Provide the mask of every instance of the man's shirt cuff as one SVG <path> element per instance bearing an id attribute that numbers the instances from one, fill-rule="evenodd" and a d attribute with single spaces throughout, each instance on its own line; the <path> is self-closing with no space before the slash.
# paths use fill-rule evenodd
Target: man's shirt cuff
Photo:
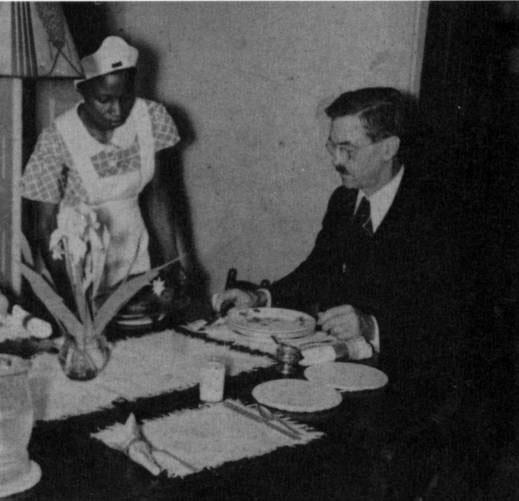
<path id="1" fill-rule="evenodd" d="M 353 360 L 360 360 L 370 358 L 373 356 L 374 352 L 379 354 L 380 348 L 380 339 L 378 322 L 374 316 L 370 315 L 369 319 L 372 326 L 372 332 L 369 333 L 370 340 L 361 335 L 347 340 L 346 342 L 348 354 L 348 357 Z"/>

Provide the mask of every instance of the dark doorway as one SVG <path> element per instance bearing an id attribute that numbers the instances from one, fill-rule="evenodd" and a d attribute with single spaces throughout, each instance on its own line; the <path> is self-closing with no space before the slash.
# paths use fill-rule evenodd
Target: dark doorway
<path id="1" fill-rule="evenodd" d="M 515 161 L 519 152 L 518 131 L 519 107 L 519 86 L 514 82 L 519 78 L 509 71 L 509 52 L 519 41 L 519 24 L 505 12 L 506 2 L 430 2 L 420 96 L 420 108 L 427 124 L 428 149 L 426 153 L 433 168 L 429 174 L 436 177 L 459 197 L 462 215 L 472 224 L 470 231 L 482 238 L 473 242 L 474 246 L 486 246 L 484 252 L 489 258 L 485 266 L 491 269 L 488 287 L 492 287 L 492 293 L 500 298 L 508 298 L 514 295 L 515 264 L 519 255 L 513 234 L 519 233 L 519 212 L 514 201 L 519 195 Z"/>
<path id="2" fill-rule="evenodd" d="M 473 321 L 472 337 L 467 342 L 467 373 L 472 379 L 472 415 L 467 416 L 468 441 L 463 446 L 465 451 L 477 450 L 468 462 L 478 471 L 473 478 L 488 476 L 500 448 L 513 438 L 513 404 L 515 400 L 514 367 L 517 357 L 516 314 L 519 297 L 519 180 L 517 162 L 519 154 L 519 60 L 513 65 L 514 49 L 519 52 L 519 10 L 510 2 L 461 2 L 430 2 L 419 103 L 425 126 L 428 175 L 434 177 L 459 200 L 457 214 L 463 223 L 464 240 L 474 293 L 469 306 Z"/>

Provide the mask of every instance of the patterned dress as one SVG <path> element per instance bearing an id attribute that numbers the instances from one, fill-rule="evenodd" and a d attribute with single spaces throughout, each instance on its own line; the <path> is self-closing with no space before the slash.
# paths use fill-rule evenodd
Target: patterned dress
<path id="1" fill-rule="evenodd" d="M 87 193 L 82 184 L 81 178 L 74 167 L 72 157 L 54 122 L 42 131 L 32 154 L 26 166 L 21 182 L 22 197 L 32 200 L 58 204 L 63 197 L 70 205 L 87 199 Z M 139 144 L 135 142 L 128 148 L 122 148 L 117 145 L 99 143 L 99 153 L 91 159 L 95 168 L 100 177 L 110 176 L 140 168 Z M 155 152 L 165 149 L 174 145 L 180 140 L 175 124 L 163 105 L 154 101 L 144 100 L 147 106 L 151 121 Z M 67 178 L 65 193 L 61 193 L 60 183 L 64 176 Z M 69 173 L 63 176 L 64 170 Z"/>
<path id="2" fill-rule="evenodd" d="M 149 237 L 139 208 L 138 197 L 148 182 L 153 178 L 156 152 L 174 145 L 180 139 L 173 121 L 163 106 L 154 102 L 137 98 L 126 123 L 114 130 L 111 140 L 107 143 L 101 143 L 91 136 L 79 117 L 77 110 L 79 105 L 59 116 L 51 126 L 42 132 L 22 178 L 22 196 L 35 201 L 73 205 L 83 202 L 97 211 L 99 221 L 108 227 L 111 238 L 106 263 L 105 287 L 110 288 L 128 276 L 145 271 L 150 267 L 148 247 Z"/>

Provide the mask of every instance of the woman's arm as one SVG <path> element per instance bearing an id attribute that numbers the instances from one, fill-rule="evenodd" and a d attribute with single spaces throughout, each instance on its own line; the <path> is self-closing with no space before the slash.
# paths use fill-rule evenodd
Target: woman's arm
<path id="1" fill-rule="evenodd" d="M 150 242 L 154 242 L 158 247 L 158 253 L 154 253 L 155 249 L 150 249 L 152 256 L 157 262 L 151 264 L 156 265 L 162 264 L 177 257 L 178 253 L 176 239 L 176 233 L 175 216 L 168 191 L 168 183 L 164 175 L 167 171 L 167 166 L 165 164 L 167 160 L 164 155 L 157 155 L 156 166 L 154 176 L 149 184 L 146 188 L 143 193 L 142 201 L 143 215 L 147 225 L 150 236 Z M 153 254 L 159 254 L 154 257 Z"/>
<path id="2" fill-rule="evenodd" d="M 169 190 L 169 182 L 167 174 L 169 171 L 168 156 L 157 155 L 162 160 L 157 162 L 154 177 L 143 193 L 142 208 L 144 212 L 143 217 L 146 223 L 150 237 L 150 254 L 152 266 L 160 265 L 178 257 L 178 251 L 176 237 L 176 221 L 174 207 Z M 189 281 L 181 263 L 177 261 L 160 275 L 165 279 L 168 292 L 163 294 L 163 299 L 167 304 L 172 304 L 175 309 L 183 309 L 189 302 Z M 154 243 L 159 249 L 152 248 Z"/>

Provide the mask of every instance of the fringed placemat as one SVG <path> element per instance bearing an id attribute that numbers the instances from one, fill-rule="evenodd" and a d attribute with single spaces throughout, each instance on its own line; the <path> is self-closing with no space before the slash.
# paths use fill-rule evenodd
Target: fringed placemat
<path id="1" fill-rule="evenodd" d="M 247 336 L 234 331 L 227 325 L 225 317 L 211 324 L 202 320 L 193 322 L 184 327 L 188 330 L 203 334 L 212 339 L 244 347 L 267 354 L 275 354 L 277 346 L 273 339 L 267 336 L 263 339 L 257 337 Z M 335 339 L 320 330 L 312 335 L 303 338 L 282 340 L 284 343 L 301 349 L 308 346 L 331 342 Z"/>
<path id="2" fill-rule="evenodd" d="M 55 355 L 44 354 L 34 357 L 31 373 L 31 382 L 36 420 L 50 420 L 89 412 L 111 406 L 113 400 L 119 398 L 131 400 L 142 397 L 152 396 L 171 391 L 183 390 L 198 384 L 200 369 L 210 358 L 225 362 L 227 374 L 232 375 L 271 365 L 275 362 L 270 358 L 232 350 L 228 347 L 190 337 L 172 330 L 168 330 L 122 341 L 112 347 L 111 357 L 105 370 L 91 381 L 79 382 L 72 381 L 65 376 Z"/>
<path id="3" fill-rule="evenodd" d="M 303 445 L 324 435 L 309 426 L 282 417 L 297 434 L 299 438 L 293 438 L 271 427 L 260 419 L 252 419 L 244 414 L 250 414 L 259 417 L 257 410 L 253 407 L 244 405 L 237 401 L 228 401 L 231 405 L 227 407 L 226 402 L 173 413 L 160 418 L 144 421 L 141 428 L 142 433 L 152 447 L 154 457 L 168 460 L 159 459 L 160 466 L 167 471 L 168 475 L 183 477 L 207 468 L 215 468 L 227 462 L 263 455 L 281 447 Z M 127 439 L 126 426 L 120 422 L 92 435 L 112 448 L 120 449 Z M 160 456 L 154 453 L 157 449 L 161 452 Z"/>

